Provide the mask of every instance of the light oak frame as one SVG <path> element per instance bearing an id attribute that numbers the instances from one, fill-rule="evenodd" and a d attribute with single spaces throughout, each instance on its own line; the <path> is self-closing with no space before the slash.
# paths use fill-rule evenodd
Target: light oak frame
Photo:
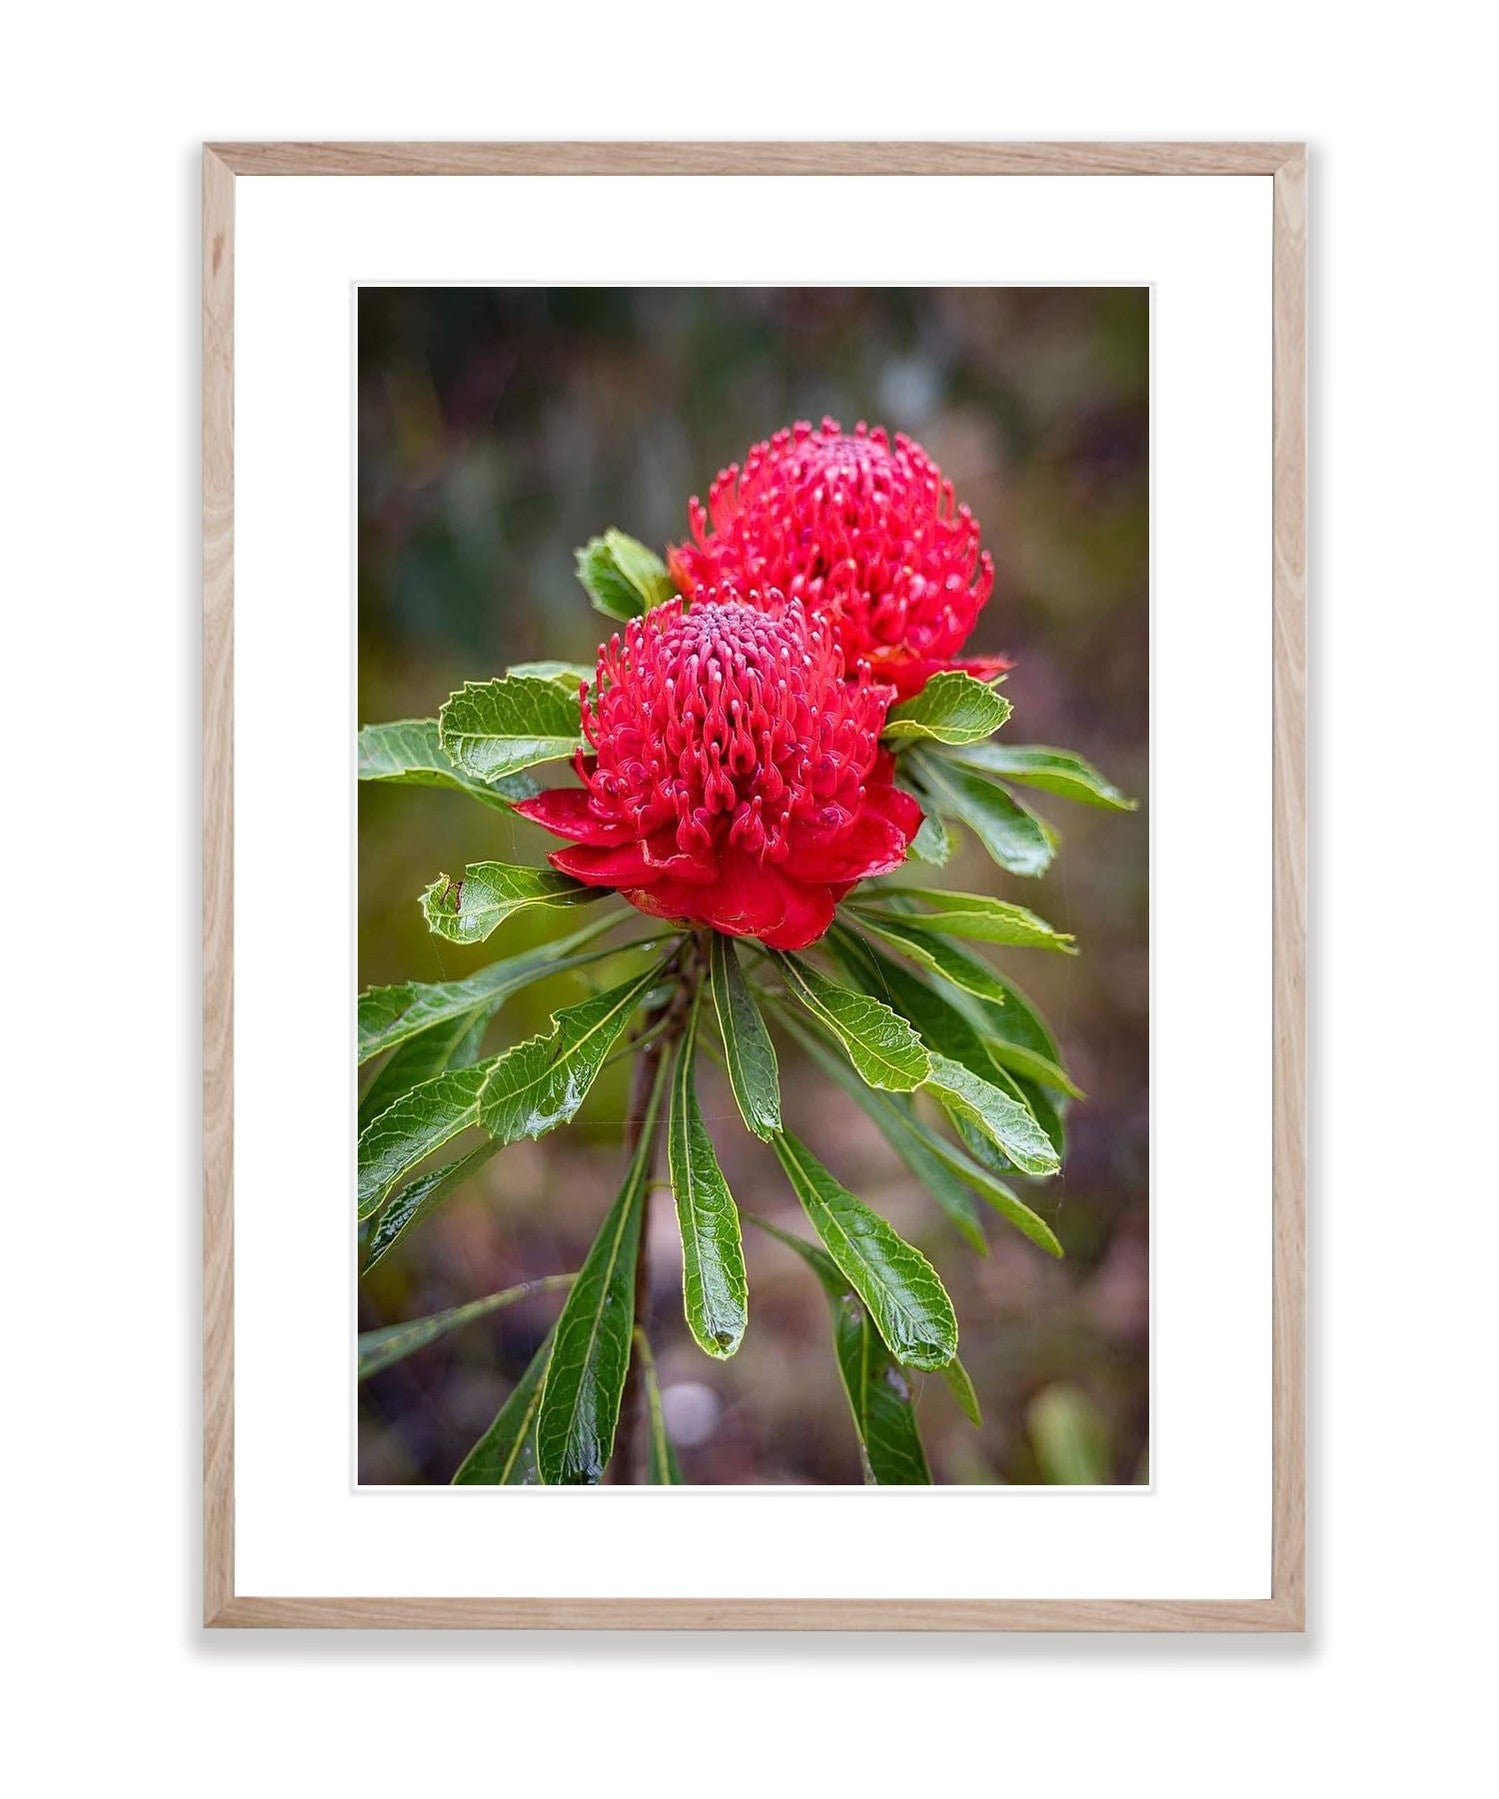
<path id="1" fill-rule="evenodd" d="M 1301 143 L 237 143 L 205 146 L 203 155 L 203 1229 L 204 1623 L 213 1627 L 1300 1632 L 1305 1626 L 1305 710 L 1306 435 L 1306 153 Z M 237 176 L 869 175 L 1066 176 L 1070 175 L 1267 176 L 1273 180 L 1273 1385 L 1272 1596 L 1244 1601 L 255 1597 L 234 1591 L 233 1144 L 233 437 L 234 195 Z"/>

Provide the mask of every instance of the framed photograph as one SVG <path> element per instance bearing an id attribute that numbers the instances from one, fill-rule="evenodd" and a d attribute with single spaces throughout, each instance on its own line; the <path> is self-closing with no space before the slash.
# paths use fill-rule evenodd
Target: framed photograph
<path id="1" fill-rule="evenodd" d="M 209 1626 L 1294 1631 L 1304 1628 L 1304 710 L 1306 161 L 1299 144 L 509 144 L 219 144 L 204 149 L 204 1618 Z"/>

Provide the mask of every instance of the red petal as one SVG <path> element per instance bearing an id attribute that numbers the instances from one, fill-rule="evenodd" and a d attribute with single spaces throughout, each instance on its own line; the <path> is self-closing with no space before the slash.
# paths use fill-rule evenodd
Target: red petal
<path id="1" fill-rule="evenodd" d="M 547 858 L 552 867 L 589 885 L 603 887 L 627 887 L 635 885 L 650 874 L 638 842 L 615 847 L 579 845 L 552 852 Z"/>
<path id="2" fill-rule="evenodd" d="M 791 885 L 778 868 L 762 865 L 744 851 L 731 850 L 721 858 L 719 879 L 712 888 L 704 890 L 704 910 L 698 915 L 726 934 L 764 938 L 786 920 Z"/>
<path id="3" fill-rule="evenodd" d="M 808 882 L 850 882 L 896 869 L 904 863 L 909 838 L 900 825 L 867 802 L 853 828 L 833 842 L 803 849 L 794 847 L 791 860 L 798 877 Z"/>
<path id="4" fill-rule="evenodd" d="M 559 788 L 545 791 L 530 799 L 515 803 L 513 810 L 557 835 L 590 845 L 611 845 L 627 841 L 630 834 L 628 825 L 602 821 L 591 811 L 591 796 L 584 788 Z"/>
<path id="5" fill-rule="evenodd" d="M 682 595 L 690 599 L 697 584 L 693 569 L 691 547 L 685 544 L 671 547 L 668 551 L 667 562 L 670 575 Z"/>
<path id="6" fill-rule="evenodd" d="M 782 924 L 763 938 L 767 947 L 790 951 L 803 949 L 821 937 L 833 921 L 836 904 L 833 891 L 825 885 L 809 886 L 788 882 L 788 911 Z"/>
<path id="7" fill-rule="evenodd" d="M 980 679 L 989 679 L 1014 667 L 1013 660 L 1003 656 L 996 655 L 957 661 L 949 665 L 974 675 Z"/>
<path id="8" fill-rule="evenodd" d="M 686 922 L 689 917 L 687 908 L 703 890 L 669 882 L 656 887 L 621 890 L 621 896 L 637 909 L 648 915 L 676 922 Z"/>
<path id="9" fill-rule="evenodd" d="M 935 674 L 952 668 L 967 672 L 980 679 L 988 679 L 1013 667 L 1013 661 L 1002 656 L 950 660 L 912 657 L 897 647 L 874 652 L 868 658 L 878 678 L 895 686 L 900 701 L 917 695 Z"/>
<path id="10" fill-rule="evenodd" d="M 862 659 L 867 660 L 876 679 L 893 687 L 897 700 L 907 699 L 919 692 L 931 674 L 943 665 L 913 658 L 901 646 L 888 646 L 862 652 Z"/>
<path id="11" fill-rule="evenodd" d="M 922 824 L 923 812 L 914 797 L 890 783 L 895 761 L 888 752 L 880 751 L 871 773 L 859 816 L 851 830 L 834 841 L 794 846 L 791 861 L 796 877 L 802 881 L 843 883 L 844 888 L 860 879 L 893 871 L 904 863 L 908 846 Z"/>
<path id="12" fill-rule="evenodd" d="M 708 925 L 732 935 L 758 935 L 779 923 L 785 917 L 786 903 L 779 889 L 750 891 L 742 880 L 728 880 L 721 876 L 708 885 L 674 880 L 651 880 L 649 884 L 625 890 L 623 896 L 638 909 L 653 916 Z"/>
<path id="13" fill-rule="evenodd" d="M 914 795 L 892 785 L 870 788 L 866 791 L 865 810 L 875 810 L 901 831 L 908 844 L 919 831 L 924 815 Z"/>
<path id="14" fill-rule="evenodd" d="M 676 880 L 656 880 L 624 893 L 629 902 L 650 915 L 673 919 L 683 918 L 708 925 L 730 935 L 751 936 L 770 941 L 773 933 L 789 925 L 794 908 L 802 916 L 797 900 L 799 888 L 776 868 L 763 868 L 748 854 L 736 851 L 725 856 L 711 885 L 693 884 Z M 825 909 L 831 918 L 831 900 Z M 801 943 L 812 940 L 803 935 Z"/>
<path id="15" fill-rule="evenodd" d="M 675 880 L 701 886 L 712 883 L 718 876 L 717 864 L 711 860 L 704 861 L 678 850 L 674 827 L 664 827 L 641 840 L 648 878 L 654 881 L 662 879 Z"/>
<path id="16" fill-rule="evenodd" d="M 916 835 L 924 816 L 914 796 L 894 786 L 895 758 L 888 750 L 880 749 L 865 783 L 865 804 L 893 820 L 906 834 L 908 841 Z"/>

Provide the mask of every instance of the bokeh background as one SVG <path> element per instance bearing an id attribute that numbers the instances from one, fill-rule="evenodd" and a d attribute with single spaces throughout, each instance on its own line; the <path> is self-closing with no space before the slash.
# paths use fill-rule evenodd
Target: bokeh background
<path id="1" fill-rule="evenodd" d="M 936 1376 L 916 1377 L 922 1431 L 939 1482 L 1141 1481 L 1148 1468 L 1148 649 L 1149 301 L 1147 289 L 404 289 L 363 289 L 359 304 L 359 722 L 433 715 L 452 688 L 542 656 L 590 662 L 606 627 L 574 579 L 572 548 L 613 523 L 659 548 L 686 535 L 686 501 L 751 443 L 796 418 L 864 419 L 918 436 L 980 518 L 999 576 L 972 647 L 1011 653 L 1012 740 L 1077 748 L 1142 802 L 1134 815 L 1100 813 L 1039 793 L 1032 803 L 1061 829 L 1062 853 L 1039 882 L 1004 875 L 968 840 L 939 880 L 1023 901 L 1081 941 L 1076 959 L 1014 950 L 998 957 L 1046 1012 L 1088 1101 L 1073 1108 L 1064 1176 L 1031 1190 L 1068 1252 L 1053 1263 L 987 1210 L 988 1258 L 964 1246 L 855 1105 L 780 1044 L 787 1119 L 841 1179 L 926 1252 L 951 1290 L 985 1423 L 974 1430 Z M 652 1206 L 653 1339 L 684 1478 L 701 1483 L 846 1483 L 860 1480 L 856 1441 L 836 1370 L 827 1301 L 797 1257 L 747 1229 L 752 1322 L 739 1354 L 718 1364 L 695 1348 L 682 1321 L 676 1217 L 664 1194 Z M 360 1329 L 398 1322 L 580 1263 L 618 1184 L 627 1063 L 606 1068 L 575 1126 L 506 1149 L 360 1283 Z M 437 873 L 476 859 L 537 860 L 555 841 L 531 826 L 435 790 L 365 785 L 359 791 L 359 984 L 452 978 L 577 923 L 525 914 L 505 925 L 506 941 L 463 950 L 427 934 L 415 898 Z M 360 1398 L 360 1480 L 375 1483 L 446 1482 L 518 1378 L 557 1310 L 552 1298 L 477 1321 L 364 1384 Z M 701 1100 L 730 1184 L 742 1204 L 804 1234 L 808 1228 L 770 1152 L 745 1133 L 715 1069 L 701 1063 Z M 593 969 L 536 986 L 501 1010 L 487 1051 L 541 1030 L 554 1007 L 582 998 Z"/>

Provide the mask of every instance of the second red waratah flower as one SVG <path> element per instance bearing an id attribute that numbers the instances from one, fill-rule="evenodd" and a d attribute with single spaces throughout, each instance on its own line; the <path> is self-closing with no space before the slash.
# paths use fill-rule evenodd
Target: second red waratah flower
<path id="1" fill-rule="evenodd" d="M 1005 657 L 957 658 L 994 586 L 993 559 L 981 549 L 979 524 L 920 444 L 861 424 L 848 435 L 830 418 L 817 427 L 801 422 L 750 448 L 743 463 L 723 470 L 710 487 L 706 507 L 695 497 L 688 506 L 692 541 L 673 547 L 668 558 L 672 576 L 685 594 L 701 584 L 730 581 L 743 590 L 780 591 L 833 620 L 848 667 L 867 660 L 877 680 L 894 685 L 900 698 L 911 697 L 937 671 L 954 666 L 986 678 L 1010 666 Z"/>
<path id="2" fill-rule="evenodd" d="M 549 790 L 515 809 L 573 844 L 550 855 L 552 866 L 590 885 L 612 887 L 646 914 L 691 921 L 788 950 L 803 948 L 828 929 L 838 900 L 859 880 L 900 867 L 923 816 L 914 798 L 894 786 L 892 758 L 877 743 L 894 690 L 871 679 L 867 664 L 846 680 L 843 658 L 826 625 L 810 618 L 797 601 L 716 589 L 699 591 L 689 611 L 674 599 L 633 620 L 600 651 L 594 686 L 581 692 L 582 727 L 594 753 L 577 758 L 582 788 Z"/>

